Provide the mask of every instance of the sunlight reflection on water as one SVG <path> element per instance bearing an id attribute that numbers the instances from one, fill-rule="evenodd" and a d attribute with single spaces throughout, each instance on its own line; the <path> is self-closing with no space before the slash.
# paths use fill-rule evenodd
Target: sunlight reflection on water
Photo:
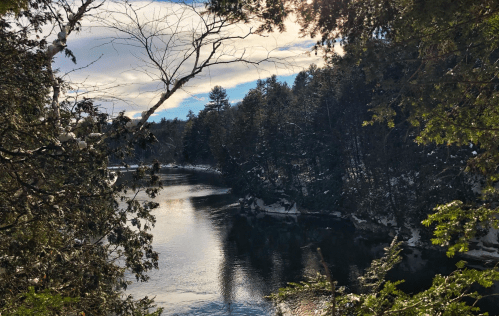
<path id="1" fill-rule="evenodd" d="M 321 267 L 316 251 L 317 247 L 321 247 L 334 279 L 354 292 L 358 286 L 357 279 L 374 258 L 379 258 L 391 240 L 390 236 L 376 237 L 355 230 L 351 223 L 330 217 L 301 216 L 297 217 L 274 217 L 263 214 L 251 215 L 239 211 L 237 200 L 215 175 L 177 170 L 166 170 L 162 176 L 164 188 L 155 200 L 161 205 L 154 212 L 157 222 L 152 232 L 154 236 L 153 248 L 160 254 L 159 269 L 151 271 L 149 283 L 133 283 L 126 292 L 140 298 L 145 296 L 154 297 L 158 306 L 165 308 L 164 315 L 272 315 L 273 311 L 271 303 L 263 297 L 285 286 L 287 282 L 303 280 L 304 275 L 315 275 Z M 432 276 L 437 273 L 446 274 L 453 270 L 455 264 L 442 254 L 436 256 L 429 250 L 407 249 L 403 251 L 404 261 L 389 274 L 394 278 L 407 280 L 400 286 L 409 292 L 430 286 Z M 136 198 L 144 201 L 147 197 L 141 192 Z"/>
<path id="2" fill-rule="evenodd" d="M 155 200 L 161 205 L 154 212 L 157 222 L 152 231 L 154 238 L 153 247 L 160 254 L 159 269 L 149 272 L 150 280 L 146 283 L 133 283 L 127 290 L 127 294 L 131 294 L 138 298 L 143 296 L 154 297 L 157 305 L 166 309 L 164 315 L 271 315 L 271 304 L 262 298 L 261 290 L 252 291 L 248 281 L 253 278 L 247 276 L 248 272 L 242 266 L 232 265 L 230 261 L 224 258 L 224 250 L 221 244 L 223 232 L 219 227 L 215 227 L 209 215 L 211 205 L 193 205 L 191 199 L 209 196 L 218 196 L 227 194 L 229 189 L 208 184 L 200 184 L 190 180 L 188 174 L 169 174 L 162 176 L 165 188 Z M 137 199 L 145 199 L 145 195 L 139 194 Z"/>

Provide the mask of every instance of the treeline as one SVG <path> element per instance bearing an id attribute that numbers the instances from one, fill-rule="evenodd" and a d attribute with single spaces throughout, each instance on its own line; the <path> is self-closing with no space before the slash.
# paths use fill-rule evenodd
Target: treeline
<path id="1" fill-rule="evenodd" d="M 121 149 L 120 154 L 116 154 L 110 158 L 110 165 L 116 165 L 124 163 L 130 164 L 151 163 L 158 160 L 164 163 L 183 163 L 182 154 L 183 150 L 182 139 L 182 135 L 186 122 L 176 118 L 172 120 L 163 119 L 158 123 L 146 123 L 149 134 L 147 141 L 136 142 L 132 148 L 122 146 L 128 139 L 109 139 L 108 144 L 113 150 Z"/>
<path id="2" fill-rule="evenodd" d="M 312 65 L 308 70 L 299 73 L 291 87 L 273 77 L 257 82 L 256 87 L 248 92 L 242 102 L 230 107 L 225 90 L 217 85 L 210 94 L 210 101 L 198 115 L 191 112 L 186 123 L 177 119 L 150 125 L 151 130 L 158 139 L 158 143 L 136 151 L 135 159 L 145 161 L 153 157 L 167 163 L 216 164 L 232 187 L 242 193 L 260 197 L 269 203 L 282 198 L 296 202 L 305 209 L 328 212 L 340 210 L 371 218 L 401 224 L 407 221 L 414 223 L 422 221 L 436 204 L 453 199 L 469 201 L 475 198 L 472 188 L 476 181 L 463 173 L 468 158 L 474 154 L 475 148 L 416 144 L 417 127 L 412 126 L 403 112 L 397 113 L 396 119 L 391 126 L 380 124 L 366 124 L 372 117 L 369 106 L 373 99 L 382 97 L 387 92 L 379 89 L 375 80 L 366 85 L 365 74 L 358 68 L 341 66 L 321 68 Z M 397 77 L 397 69 L 387 69 L 386 76 Z"/>

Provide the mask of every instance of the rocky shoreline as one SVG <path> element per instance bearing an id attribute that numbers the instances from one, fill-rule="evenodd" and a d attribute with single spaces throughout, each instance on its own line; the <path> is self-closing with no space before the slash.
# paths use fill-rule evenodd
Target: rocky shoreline
<path id="1" fill-rule="evenodd" d="M 421 239 L 422 234 L 421 229 L 417 227 L 417 223 L 406 223 L 399 225 L 395 218 L 379 216 L 372 218 L 363 218 L 359 215 L 354 213 L 350 214 L 344 214 L 338 211 L 330 212 L 314 212 L 306 209 L 300 206 L 295 202 L 282 198 L 272 203 L 266 203 L 263 199 L 250 195 L 246 195 L 245 197 L 238 200 L 242 211 L 255 214 L 262 213 L 274 216 L 327 216 L 350 221 L 357 230 L 378 235 L 387 235 L 393 237 L 397 235 L 405 242 L 406 246 L 415 248 L 422 247 L 438 248 L 427 241 Z M 470 243 L 470 249 L 467 253 L 460 254 L 463 258 L 480 261 L 495 261 L 499 262 L 499 230 L 490 228 L 485 235 L 475 238 Z"/>

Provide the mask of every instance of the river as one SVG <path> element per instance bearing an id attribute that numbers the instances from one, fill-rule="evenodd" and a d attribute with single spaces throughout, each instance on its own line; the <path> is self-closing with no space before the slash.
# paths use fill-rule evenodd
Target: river
<path id="1" fill-rule="evenodd" d="M 390 238 L 378 239 L 359 234 L 349 222 L 329 217 L 302 216 L 292 217 L 247 214 L 241 211 L 236 196 L 232 195 L 219 176 L 209 173 L 167 168 L 161 175 L 164 188 L 155 200 L 161 205 L 154 212 L 157 222 L 152 232 L 154 236 L 153 247 L 160 254 L 159 269 L 151 271 L 149 282 L 132 284 L 126 292 L 138 298 L 144 296 L 155 297 L 156 304 L 165 309 L 164 315 L 273 315 L 272 304 L 264 297 L 289 282 L 301 280 L 307 275 L 312 275 L 321 269 L 316 249 L 321 247 L 335 280 L 355 291 L 357 278 L 370 263 L 372 259 L 382 256 L 384 247 L 390 242 Z M 450 260 L 440 253 L 406 248 L 404 252 L 404 260 L 391 274 L 390 278 L 401 278 L 407 281 L 401 286 L 408 292 L 429 286 L 434 273 L 446 274 L 453 270 L 455 260 Z"/>

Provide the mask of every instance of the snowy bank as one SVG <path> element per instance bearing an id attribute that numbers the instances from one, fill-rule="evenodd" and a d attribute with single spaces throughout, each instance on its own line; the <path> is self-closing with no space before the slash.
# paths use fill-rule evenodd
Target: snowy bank
<path id="1" fill-rule="evenodd" d="M 490 228 L 485 236 L 473 239 L 470 243 L 470 250 L 464 254 L 465 257 L 469 257 L 473 259 L 484 260 L 488 260 L 499 261 L 499 248 L 498 235 L 499 231 L 498 229 Z"/>
<path id="2" fill-rule="evenodd" d="M 207 172 L 217 174 L 222 174 L 219 170 L 214 167 L 207 165 L 177 165 L 173 164 L 169 163 L 171 164 L 161 164 L 161 168 L 176 169 L 191 170 L 196 171 Z M 138 164 L 134 164 L 132 165 L 128 165 L 128 167 L 125 167 L 121 165 L 119 166 L 109 166 L 108 169 L 114 170 L 125 171 L 134 170 L 138 168 L 139 166 Z M 152 165 L 142 165 L 148 167 L 152 167 Z"/>
<path id="3" fill-rule="evenodd" d="M 165 165 L 162 165 L 162 168 L 167 168 L 180 169 L 198 171 L 212 173 L 217 174 L 221 174 L 220 170 L 219 170 L 215 167 L 208 165 L 182 165 L 169 164 Z"/>
<path id="4" fill-rule="evenodd" d="M 241 207 L 250 209 L 253 212 L 259 212 L 275 214 L 290 215 L 300 215 L 301 213 L 298 209 L 295 202 L 290 202 L 284 198 L 281 198 L 277 201 L 271 204 L 266 204 L 264 200 L 260 198 L 252 197 L 254 196 L 247 195 L 246 197 L 239 199 Z"/>

